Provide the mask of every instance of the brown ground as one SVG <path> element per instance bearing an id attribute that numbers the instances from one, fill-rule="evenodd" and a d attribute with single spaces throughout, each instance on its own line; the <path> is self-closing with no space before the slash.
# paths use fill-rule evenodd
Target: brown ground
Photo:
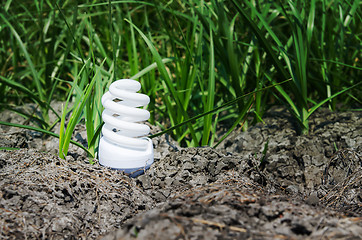
<path id="1" fill-rule="evenodd" d="M 181 148 L 164 136 L 154 140 L 156 152 L 155 162 L 147 173 L 133 179 L 120 173 L 97 165 L 89 165 L 83 152 L 76 148 L 71 148 L 71 154 L 65 161 L 56 157 L 57 139 L 42 139 L 38 133 L 0 126 L 0 147 L 21 147 L 25 149 L 14 151 L 0 151 L 0 239 L 304 239 L 362 239 L 362 147 L 362 114 L 357 112 L 332 113 L 327 110 L 320 110 L 311 118 L 311 132 L 309 136 L 296 136 L 292 121 L 284 110 L 274 109 L 265 116 L 265 125 L 261 124 L 252 127 L 246 132 L 236 131 L 216 149 L 206 148 Z M 80 125 L 74 137 L 80 141 L 84 138 L 84 129 Z M 3 114 L 1 120 L 19 122 L 20 120 L 12 115 Z M 260 162 L 265 145 L 269 141 L 265 162 Z"/>

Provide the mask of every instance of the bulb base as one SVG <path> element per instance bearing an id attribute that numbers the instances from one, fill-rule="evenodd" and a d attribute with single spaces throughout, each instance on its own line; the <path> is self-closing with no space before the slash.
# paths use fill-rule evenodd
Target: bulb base
<path id="1" fill-rule="evenodd" d="M 147 149 L 143 150 L 129 148 L 120 146 L 113 143 L 102 137 L 99 144 L 99 163 L 105 167 L 109 167 L 113 169 L 122 171 L 131 177 L 135 177 L 142 174 L 150 167 L 154 160 L 153 145 L 151 139 L 144 137 L 148 142 Z"/>

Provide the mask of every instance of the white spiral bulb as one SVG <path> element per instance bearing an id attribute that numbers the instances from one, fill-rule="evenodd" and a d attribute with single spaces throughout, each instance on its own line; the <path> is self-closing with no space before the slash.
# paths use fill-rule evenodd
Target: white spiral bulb
<path id="1" fill-rule="evenodd" d="M 147 110 L 138 108 L 147 105 L 150 100 L 148 96 L 137 92 L 141 89 L 140 83 L 134 80 L 128 79 L 121 79 L 111 84 L 108 91 L 102 96 L 102 103 L 105 109 L 102 114 L 104 125 L 102 129 L 102 137 L 99 146 L 99 156 L 100 164 L 114 168 L 124 170 L 126 174 L 141 168 L 147 168 L 153 163 L 153 147 L 152 142 L 148 137 L 143 137 L 151 131 L 147 125 L 138 123 L 149 119 L 150 115 Z"/>

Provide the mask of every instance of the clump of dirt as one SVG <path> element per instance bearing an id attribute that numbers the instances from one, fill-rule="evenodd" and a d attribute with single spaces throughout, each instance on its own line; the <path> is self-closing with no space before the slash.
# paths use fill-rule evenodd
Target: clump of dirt
<path id="1" fill-rule="evenodd" d="M 261 186 L 250 179 L 235 172 L 230 171 L 222 174 L 217 182 L 191 188 L 169 199 L 161 206 L 141 214 L 124 225 L 120 230 L 105 237 L 104 240 L 119 239 L 287 239 L 347 239 L 358 239 L 362 233 L 361 218 L 346 218 L 343 214 L 320 207 L 311 206 L 299 199 L 295 199 L 285 195 L 271 192 Z"/>
<path id="2" fill-rule="evenodd" d="M 318 192 L 324 205 L 333 207 L 334 209 L 338 209 L 350 214 L 350 215 L 361 216 L 362 214 L 362 207 L 361 203 L 362 197 L 361 187 L 362 179 L 362 168 L 361 151 L 359 147 L 359 151 L 343 150 L 338 151 L 329 161 L 325 169 L 323 176 L 323 183 L 318 188 Z"/>
<path id="3" fill-rule="evenodd" d="M 0 153 L 0 173 L 1 177 L 0 184 L 0 226 L 1 230 L 0 239 L 14 238 L 19 239 L 25 238 L 36 239 L 68 239 L 75 238 L 92 239 L 118 227 L 126 220 L 130 218 L 140 211 L 149 210 L 154 206 L 154 201 L 138 188 L 135 183 L 121 173 L 96 165 L 91 165 L 82 161 L 63 160 L 53 155 L 39 152 L 35 150 L 20 150 Z"/>
<path id="4" fill-rule="evenodd" d="M 236 131 L 218 147 L 218 150 L 235 154 L 248 155 L 257 155 L 260 160 L 261 155 L 268 141 L 266 160 L 260 167 L 277 182 L 281 187 L 285 188 L 297 184 L 302 192 L 306 188 L 313 189 L 322 183 L 324 169 L 329 160 L 340 150 L 352 149 L 356 151 L 358 147 L 362 147 L 362 112 L 347 112 L 335 113 L 331 112 L 327 109 L 321 109 L 314 114 L 310 120 L 310 134 L 306 136 L 301 136 L 296 133 L 291 116 L 282 108 L 274 108 L 266 114 L 264 121 L 267 124 L 259 123 L 255 126 L 249 128 L 247 132 Z"/>
<path id="5" fill-rule="evenodd" d="M 322 108 L 310 120 L 311 131 L 308 136 L 297 136 L 291 119 L 284 109 L 273 108 L 267 113 L 264 122 L 249 128 L 247 132 L 235 131 L 216 150 L 208 147 L 196 148 L 181 148 L 166 135 L 153 139 L 155 147 L 155 162 L 146 173 L 136 178 L 129 178 L 122 173 L 97 165 L 90 165 L 84 153 L 74 147 L 65 161 L 53 155 L 57 145 L 57 139 L 45 139 L 33 132 L 2 127 L 0 146 L 27 148 L 19 151 L 0 151 L 0 220 L 1 238 L 94 239 L 104 236 L 104 239 L 284 239 L 360 239 L 362 235 L 362 192 L 361 188 L 362 164 L 361 156 L 362 130 L 362 115 L 357 112 L 332 113 Z M 72 137 L 80 142 L 85 140 L 85 128 L 80 125 Z"/>

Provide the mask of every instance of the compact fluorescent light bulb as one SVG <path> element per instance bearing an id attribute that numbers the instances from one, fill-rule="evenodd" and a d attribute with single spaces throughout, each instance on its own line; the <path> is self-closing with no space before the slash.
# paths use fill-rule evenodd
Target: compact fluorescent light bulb
<path id="1" fill-rule="evenodd" d="M 127 174 L 134 176 L 141 174 L 153 164 L 153 145 L 151 139 L 144 137 L 151 131 L 148 125 L 138 123 L 149 119 L 150 114 L 147 110 L 138 108 L 147 105 L 150 100 L 148 96 L 137 92 L 141 87 L 140 83 L 134 80 L 128 79 L 121 79 L 111 84 L 108 91 L 102 96 L 102 103 L 105 109 L 102 114 L 104 125 L 102 129 L 102 136 L 100 140 L 98 153 L 99 157 L 99 162 L 101 165 L 124 171 Z"/>

